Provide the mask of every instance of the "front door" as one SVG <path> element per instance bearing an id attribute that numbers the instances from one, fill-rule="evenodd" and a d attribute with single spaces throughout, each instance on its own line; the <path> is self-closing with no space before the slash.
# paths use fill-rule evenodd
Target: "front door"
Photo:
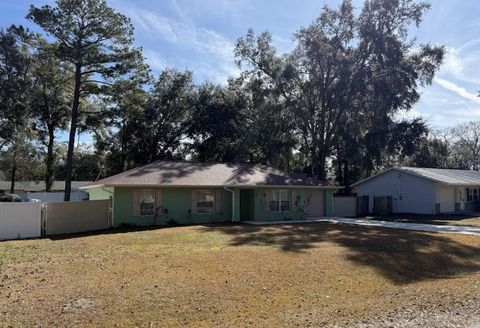
<path id="1" fill-rule="evenodd" d="M 243 221 L 255 220 L 254 213 L 254 203 L 255 191 L 251 189 L 246 189 L 244 190 L 240 190 L 240 220 Z"/>
<path id="2" fill-rule="evenodd" d="M 316 217 L 325 216 L 325 196 L 323 190 L 305 190 L 305 206 L 304 208 L 306 216 L 311 217 Z"/>

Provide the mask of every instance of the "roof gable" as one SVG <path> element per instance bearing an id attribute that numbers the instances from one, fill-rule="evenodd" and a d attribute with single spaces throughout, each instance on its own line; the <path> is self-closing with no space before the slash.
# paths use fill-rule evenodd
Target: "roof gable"
<path id="1" fill-rule="evenodd" d="M 270 167 L 245 164 L 221 163 L 198 163 L 182 161 L 157 161 L 150 164 L 127 171 L 95 182 L 93 185 L 118 186 L 155 186 L 159 185 L 166 186 L 276 186 L 300 186 L 333 187 L 327 182 L 302 175 L 280 171 Z"/>

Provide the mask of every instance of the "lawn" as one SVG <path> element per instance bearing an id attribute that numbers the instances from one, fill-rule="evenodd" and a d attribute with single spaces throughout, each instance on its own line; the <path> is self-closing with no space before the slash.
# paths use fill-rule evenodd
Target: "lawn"
<path id="1" fill-rule="evenodd" d="M 459 322 L 467 322 L 461 307 L 470 303 L 478 310 L 480 287 L 480 237 L 472 236 L 419 233 L 411 231 L 316 223 L 312 224 L 267 226 L 221 225 L 168 228 L 139 231 L 114 231 L 86 236 L 74 236 L 51 239 L 0 242 L 0 326 L 133 326 L 166 327 L 188 326 L 195 327 L 251 327 L 354 325 L 363 325 L 403 313 L 455 311 Z"/>
<path id="2" fill-rule="evenodd" d="M 480 227 L 480 219 L 477 215 L 445 214 L 430 215 L 414 214 L 393 214 L 386 216 L 379 216 L 365 217 L 368 219 L 388 221 L 396 222 L 415 223 L 420 223 L 438 225 L 448 225 L 467 226 Z"/>

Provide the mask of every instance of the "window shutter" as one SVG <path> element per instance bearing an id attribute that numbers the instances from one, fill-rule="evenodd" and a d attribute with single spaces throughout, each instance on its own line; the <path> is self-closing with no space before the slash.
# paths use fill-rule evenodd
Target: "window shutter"
<path id="1" fill-rule="evenodd" d="M 197 213 L 197 192 L 196 190 L 192 190 L 191 193 L 191 213 L 193 214 Z"/>
<path id="2" fill-rule="evenodd" d="M 160 189 L 156 189 L 155 192 L 155 213 L 158 215 L 162 215 L 163 213 L 163 191 Z"/>
<path id="3" fill-rule="evenodd" d="M 295 211 L 297 210 L 296 203 L 295 205 L 296 201 L 296 190 L 292 189 L 291 190 L 291 198 L 290 211 Z"/>
<path id="4" fill-rule="evenodd" d="M 214 197 L 215 205 L 215 213 L 222 213 L 222 194 L 223 190 L 221 189 L 216 189 L 215 192 L 215 199 Z"/>
<path id="5" fill-rule="evenodd" d="M 132 206 L 133 216 L 140 216 L 140 190 L 136 189 L 134 189 L 132 193 Z"/>

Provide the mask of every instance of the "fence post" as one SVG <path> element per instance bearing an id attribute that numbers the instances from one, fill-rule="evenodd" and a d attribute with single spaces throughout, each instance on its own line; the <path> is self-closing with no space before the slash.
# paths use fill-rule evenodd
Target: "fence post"
<path id="1" fill-rule="evenodd" d="M 41 235 L 42 237 L 46 236 L 47 220 L 47 203 L 42 203 L 41 208 Z"/>

